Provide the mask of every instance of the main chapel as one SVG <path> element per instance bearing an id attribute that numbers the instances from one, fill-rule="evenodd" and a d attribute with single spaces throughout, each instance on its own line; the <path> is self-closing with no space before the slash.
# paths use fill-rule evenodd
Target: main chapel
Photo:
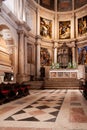
<path id="1" fill-rule="evenodd" d="M 2 116 L 0 120 L 0 127 L 6 129 L 17 130 L 22 127 L 25 130 L 29 129 L 30 130 L 86 130 L 87 120 L 87 57 L 87 0 L 0 0 L 0 105 L 1 109 L 0 109 Z M 20 126 L 22 121 L 24 125 Z M 19 106 L 22 102 L 23 106 Z M 6 106 L 8 109 L 7 111 Z"/>

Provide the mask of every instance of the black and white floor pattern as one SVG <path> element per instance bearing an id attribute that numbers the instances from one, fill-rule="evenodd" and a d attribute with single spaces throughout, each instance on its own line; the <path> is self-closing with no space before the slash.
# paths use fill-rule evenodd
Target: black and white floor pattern
<path id="1" fill-rule="evenodd" d="M 56 121 L 56 117 L 57 117 L 63 103 L 65 96 L 67 92 L 67 90 L 61 91 L 63 90 L 52 90 L 48 92 L 47 90 L 47 94 L 44 96 L 43 96 L 37 100 L 33 102 L 30 104 L 28 104 L 20 110 L 15 113 L 14 113 L 8 117 L 3 120 L 5 121 L 31 121 L 40 122 L 38 121 L 45 122 L 54 122 Z M 44 91 L 44 89 L 42 92 L 43 95 Z M 45 92 L 46 94 L 46 89 Z"/>

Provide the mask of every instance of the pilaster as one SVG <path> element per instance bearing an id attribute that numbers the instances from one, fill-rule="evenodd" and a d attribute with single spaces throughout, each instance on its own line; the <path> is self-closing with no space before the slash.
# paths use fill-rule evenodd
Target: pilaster
<path id="1" fill-rule="evenodd" d="M 57 63 L 57 52 L 58 44 L 55 40 L 54 42 L 54 63 Z"/>
<path id="2" fill-rule="evenodd" d="M 57 30 L 58 26 L 57 13 L 57 0 L 55 0 L 55 8 L 54 21 L 54 39 L 57 40 L 58 38 Z"/>
<path id="3" fill-rule="evenodd" d="M 19 31 L 18 34 L 18 40 L 19 38 L 18 46 L 19 60 L 19 65 L 18 70 L 19 74 L 22 74 L 20 75 L 24 74 L 24 32 L 23 31 Z"/>
<path id="4" fill-rule="evenodd" d="M 72 62 L 73 64 L 76 63 L 76 57 L 75 59 L 76 55 L 75 52 L 76 52 L 75 48 L 76 50 L 75 45 L 75 41 L 73 41 L 72 44 Z"/>
<path id="5" fill-rule="evenodd" d="M 25 35 L 23 30 L 19 30 L 21 31 L 18 31 L 18 71 L 17 78 L 18 82 L 22 82 L 25 81 Z"/>
<path id="6" fill-rule="evenodd" d="M 40 25 L 39 27 L 40 23 L 40 17 L 39 12 L 39 8 L 37 8 L 36 13 L 36 35 L 40 35 Z"/>
<path id="7" fill-rule="evenodd" d="M 35 77 L 38 78 L 40 77 L 40 51 L 41 41 L 41 37 L 39 36 L 36 37 L 35 50 L 36 54 L 35 57 L 36 55 L 35 59 L 36 67 L 35 65 L 36 69 L 35 67 L 36 72 L 35 73 Z"/>
<path id="8" fill-rule="evenodd" d="M 72 13 L 71 20 L 71 38 L 74 39 L 75 37 L 75 19 L 74 21 L 75 17 L 74 13 Z"/>

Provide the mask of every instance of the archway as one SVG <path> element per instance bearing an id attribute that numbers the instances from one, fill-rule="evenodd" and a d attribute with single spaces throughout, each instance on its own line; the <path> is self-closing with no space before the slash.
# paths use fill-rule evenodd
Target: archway
<path id="1" fill-rule="evenodd" d="M 13 49 L 14 43 L 13 36 L 12 38 L 11 32 L 8 26 L 3 24 L 1 24 L 0 27 L 0 67 L 1 65 L 0 69 L 1 67 L 0 72 L 0 77 L 2 77 L 2 82 L 4 82 L 5 73 L 14 73 L 14 59 L 13 61 L 14 57 L 14 53 Z"/>

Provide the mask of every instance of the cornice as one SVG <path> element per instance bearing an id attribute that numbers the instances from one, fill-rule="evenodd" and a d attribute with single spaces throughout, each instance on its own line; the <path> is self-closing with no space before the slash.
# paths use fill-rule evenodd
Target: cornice
<path id="1" fill-rule="evenodd" d="M 14 14 L 12 14 L 12 12 L 7 7 L 5 4 L 2 4 L 2 6 L 1 6 L 1 12 L 0 12 L 0 15 L 3 19 L 5 19 L 5 21 L 7 21 L 7 23 L 9 23 L 14 28 L 17 29 L 17 24 L 15 23 L 16 17 L 14 16 Z M 12 15 L 11 15 L 12 14 Z"/>
<path id="2" fill-rule="evenodd" d="M 23 30 L 30 31 L 31 29 L 27 24 L 27 23 L 23 21 L 24 22 L 17 21 L 16 22 L 18 26 L 18 30 Z"/>
<path id="3" fill-rule="evenodd" d="M 25 21 L 19 21 L 17 17 L 9 10 L 5 4 L 3 4 L 1 8 L 1 13 L 0 14 L 11 26 L 12 24 L 12 28 L 13 27 L 16 29 L 20 30 L 21 27 L 21 31 L 23 28 L 23 30 L 30 31 L 31 29 Z"/>
<path id="4" fill-rule="evenodd" d="M 72 39 L 63 39 L 65 40 L 61 39 L 63 40 L 58 40 L 58 43 L 61 44 L 65 42 L 66 43 L 76 42 L 76 39 L 74 38 Z"/>
<path id="5" fill-rule="evenodd" d="M 87 36 L 81 36 L 83 37 L 78 37 L 76 40 L 76 42 L 81 42 L 87 40 Z"/>
<path id="6" fill-rule="evenodd" d="M 42 40 L 41 36 L 40 35 L 36 35 L 35 39 L 36 38 L 37 41 L 38 39 Z"/>
<path id="7" fill-rule="evenodd" d="M 76 40 L 76 45 L 79 46 L 87 46 L 87 37 L 83 36 L 85 37 L 81 37 L 77 39 Z"/>
<path id="8" fill-rule="evenodd" d="M 38 9 L 38 4 L 35 3 L 35 1 L 29 0 L 27 0 L 26 3 L 26 7 L 29 8 L 29 7 L 35 11 L 36 11 L 37 7 Z"/>

